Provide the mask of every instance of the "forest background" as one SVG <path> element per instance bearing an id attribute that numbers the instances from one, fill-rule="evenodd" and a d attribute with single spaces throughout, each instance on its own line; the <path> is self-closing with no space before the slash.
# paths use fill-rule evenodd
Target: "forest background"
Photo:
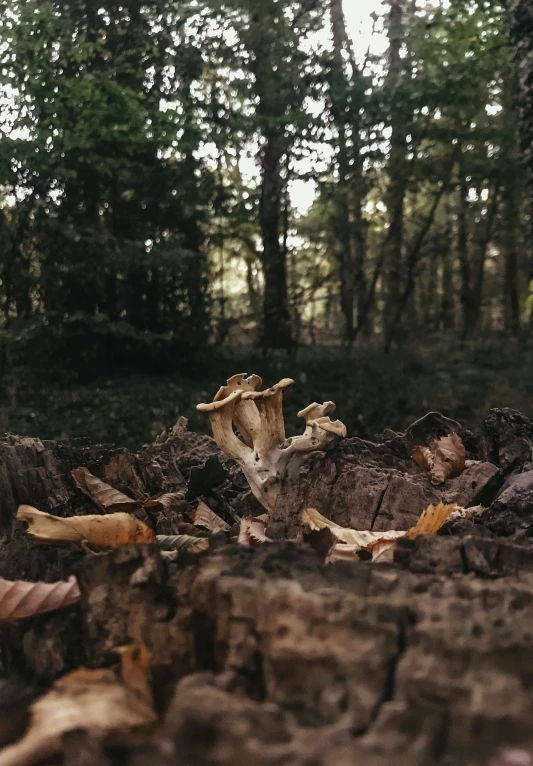
<path id="1" fill-rule="evenodd" d="M 350 433 L 367 438 L 385 428 L 401 429 L 431 408 L 470 424 L 490 406 L 512 406 L 533 416 L 533 11 L 526 0 L 374 0 L 61 0 L 3 0 L 0 9 L 0 430 L 49 438 L 76 436 L 137 447 L 185 414 L 194 428 L 206 428 L 194 409 L 234 372 L 258 372 L 268 385 L 283 376 L 295 377 L 297 388 L 289 402 L 289 424 L 294 429 L 296 410 L 313 400 L 334 399 Z"/>

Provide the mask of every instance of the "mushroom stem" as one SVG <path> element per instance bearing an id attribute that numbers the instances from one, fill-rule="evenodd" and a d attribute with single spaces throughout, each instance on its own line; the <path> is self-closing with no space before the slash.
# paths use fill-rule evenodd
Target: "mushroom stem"
<path id="1" fill-rule="evenodd" d="M 256 390 L 261 384 L 261 379 L 255 375 L 247 377 L 242 373 L 228 379 L 227 385 L 220 389 L 212 403 L 198 405 L 197 409 L 209 415 L 215 440 L 224 453 L 239 463 L 255 496 L 268 511 L 274 510 L 288 464 L 294 454 L 299 452 L 301 460 L 305 452 L 329 449 L 346 435 L 346 428 L 339 420 L 332 422 L 328 415 L 336 409 L 333 402 L 313 403 L 297 414 L 307 422 L 304 434 L 286 439 L 282 408 L 283 392 L 293 385 L 294 381 L 288 378 L 263 391 Z M 238 430 L 241 438 L 233 431 L 233 424 Z"/>

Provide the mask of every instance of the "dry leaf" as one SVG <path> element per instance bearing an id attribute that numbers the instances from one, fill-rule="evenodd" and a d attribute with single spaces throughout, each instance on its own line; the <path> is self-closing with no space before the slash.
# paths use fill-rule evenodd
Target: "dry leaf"
<path id="1" fill-rule="evenodd" d="M 143 504 L 145 508 L 153 508 L 164 511 L 179 510 L 183 508 L 186 504 L 185 497 L 183 492 L 172 492 L 170 493 L 165 493 L 158 498 L 146 500 Z"/>
<path id="2" fill-rule="evenodd" d="M 111 670 L 91 670 L 83 668 L 68 674 L 57 681 L 50 692 L 35 702 L 30 708 L 31 722 L 26 734 L 17 742 L 0 751 L 0 766 L 33 766 L 42 762 L 60 758 L 62 754 L 62 735 L 75 729 L 88 730 L 97 740 L 111 735 L 126 736 L 139 731 L 148 731 L 157 720 L 147 676 L 150 655 L 146 647 L 138 644 L 121 649 L 122 680 L 118 681 Z"/>
<path id="3" fill-rule="evenodd" d="M 96 515 L 78 516 L 63 518 L 57 517 L 26 505 L 21 505 L 17 512 L 17 518 L 27 522 L 29 533 L 40 541 L 49 542 L 74 542 L 87 544 L 99 548 L 110 548 L 125 544 L 136 543 L 147 543 L 155 541 L 155 534 L 146 524 L 127 513 L 116 513 L 105 515 Z"/>
<path id="4" fill-rule="evenodd" d="M 224 532 L 229 531 L 231 527 L 214 512 L 201 500 L 200 500 L 196 509 L 193 513 L 192 516 L 193 523 L 197 526 L 201 526 L 206 528 L 213 533 Z"/>
<path id="5" fill-rule="evenodd" d="M 419 466 L 424 469 L 429 471 L 433 468 L 434 457 L 433 453 L 429 447 L 425 446 L 417 446 L 413 452 L 412 457 Z"/>
<path id="6" fill-rule="evenodd" d="M 420 446 L 415 449 L 412 456 L 417 464 L 430 472 L 431 482 L 436 485 L 444 483 L 449 476 L 459 474 L 465 469 L 466 453 L 465 448 L 458 434 L 453 433 L 433 441 L 429 446 Z"/>
<path id="7" fill-rule="evenodd" d="M 368 530 L 359 531 L 342 527 L 332 522 L 325 517 L 313 508 L 308 508 L 303 510 L 301 515 L 302 523 L 307 526 L 312 530 L 317 530 L 328 528 L 339 542 L 355 547 L 359 550 L 366 549 L 371 549 L 378 541 L 394 539 L 405 535 L 405 532 L 391 531 L 379 532 L 375 532 Z"/>
<path id="8" fill-rule="evenodd" d="M 11 621 L 46 612 L 53 611 L 77 602 L 80 597 L 80 593 L 76 577 L 70 577 L 68 581 L 60 581 L 55 583 L 16 581 L 10 581 L 0 577 L 0 621 Z"/>
<path id="9" fill-rule="evenodd" d="M 372 549 L 372 562 L 378 562 L 383 563 L 388 562 L 392 562 L 394 557 L 394 549 L 396 546 L 397 540 L 384 540 L 386 541 L 381 541 L 375 544 Z"/>
<path id="10" fill-rule="evenodd" d="M 430 534 L 434 534 L 439 531 L 452 513 L 457 510 L 456 504 L 446 504 L 440 503 L 436 506 L 431 504 L 423 511 L 416 524 L 404 534 L 409 539 L 413 539 L 419 535 Z"/>
<path id="11" fill-rule="evenodd" d="M 196 553 L 200 552 L 209 548 L 209 539 L 206 537 L 198 537 L 183 534 L 179 535 L 158 535 L 156 539 L 163 551 L 174 550 L 181 550 Z"/>
<path id="12" fill-rule="evenodd" d="M 139 502 L 134 500 L 110 486 L 91 473 L 85 467 L 80 467 L 70 471 L 78 488 L 84 492 L 87 496 L 103 510 L 111 512 L 116 511 L 125 511 L 132 510 L 139 505 Z"/>
<path id="13" fill-rule="evenodd" d="M 240 527 L 238 539 L 238 543 L 246 547 L 255 546 L 264 542 L 271 542 L 270 538 L 266 537 L 265 531 L 269 516 L 265 514 L 258 517 L 250 517 L 242 518 L 240 522 Z"/>
<path id="14" fill-rule="evenodd" d="M 359 560 L 359 551 L 366 550 L 372 552 L 372 561 L 392 561 L 393 551 L 398 539 L 406 537 L 412 539 L 419 535 L 436 533 L 457 509 L 457 505 L 446 505 L 441 503 L 436 506 L 430 505 L 422 513 L 416 524 L 409 531 L 401 531 L 393 530 L 376 532 L 369 530 L 359 531 L 340 527 L 327 519 L 315 509 L 311 508 L 306 509 L 301 513 L 302 523 L 315 532 L 328 529 L 337 541 L 330 549 L 326 558 L 326 562 Z"/>

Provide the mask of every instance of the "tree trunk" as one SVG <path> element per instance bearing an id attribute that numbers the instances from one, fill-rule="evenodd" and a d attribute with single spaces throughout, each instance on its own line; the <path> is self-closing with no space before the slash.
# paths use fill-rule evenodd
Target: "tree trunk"
<path id="1" fill-rule="evenodd" d="M 472 318 L 471 330 L 477 329 L 480 322 L 482 310 L 485 267 L 488 248 L 491 240 L 494 224 L 498 209 L 499 199 L 499 180 L 497 180 L 493 191 L 492 198 L 487 201 L 487 213 L 485 226 L 481 235 L 472 290 L 473 294 L 472 299 L 472 307 L 473 311 Z"/>
<path id="2" fill-rule="evenodd" d="M 459 163 L 458 201 L 457 210 L 457 250 L 459 262 L 460 278 L 460 300 L 462 312 L 462 336 L 466 337 L 471 328 L 473 312 L 471 277 L 471 268 L 469 252 L 468 221 L 468 187 L 466 179 L 464 165 L 461 151 Z"/>
<path id="3" fill-rule="evenodd" d="M 383 321 L 385 339 L 388 339 L 394 331 L 393 324 L 398 309 L 402 280 L 403 241 L 404 235 L 404 204 L 407 182 L 406 154 L 407 150 L 407 116 L 405 112 L 406 107 L 398 96 L 397 91 L 404 72 L 404 67 L 400 53 L 404 40 L 404 22 L 405 0 L 389 0 L 390 6 L 388 21 L 389 55 L 389 65 L 386 82 L 386 86 L 391 102 L 391 128 L 390 151 L 388 166 L 388 186 L 386 197 L 388 228 L 385 249 L 384 269 L 382 281 L 384 302 Z"/>
<path id="4" fill-rule="evenodd" d="M 364 268 L 366 255 L 363 208 L 365 192 L 360 144 L 359 110 L 357 105 L 351 105 L 351 111 L 355 117 L 350 120 L 351 138 L 351 148 L 347 142 L 347 110 L 349 106 L 348 92 L 355 92 L 356 81 L 361 80 L 361 74 L 357 66 L 348 34 L 341 0 L 330 0 L 330 11 L 333 36 L 333 61 L 331 73 L 330 93 L 333 119 L 338 131 L 337 165 L 338 179 L 338 195 L 335 201 L 338 208 L 338 215 L 335 220 L 335 235 L 339 241 L 339 273 L 341 288 L 341 307 L 345 323 L 345 340 L 352 345 L 358 331 L 364 328 L 366 317 L 364 313 L 367 294 Z M 347 53 L 352 72 L 351 77 L 347 74 L 343 56 Z M 354 315 L 356 303 L 358 316 L 357 327 Z"/>
<path id="5" fill-rule="evenodd" d="M 262 151 L 262 175 L 259 211 L 259 220 L 263 245 L 262 261 L 264 278 L 262 345 L 266 348 L 291 348 L 292 339 L 288 295 L 286 254 L 281 243 L 281 217 L 283 186 L 281 175 L 281 164 L 285 151 L 284 140 L 273 131 L 267 138 Z"/>
<path id="6" fill-rule="evenodd" d="M 529 0 L 509 0 L 512 20 L 512 29 L 511 38 L 514 49 L 518 75 L 518 100 L 520 129 L 524 159 L 526 170 L 528 194 L 528 209 L 533 210 L 533 6 Z M 529 215 L 529 234 L 527 247 L 529 262 L 529 283 L 533 286 L 533 215 Z M 528 319 L 533 326 L 533 309 Z"/>

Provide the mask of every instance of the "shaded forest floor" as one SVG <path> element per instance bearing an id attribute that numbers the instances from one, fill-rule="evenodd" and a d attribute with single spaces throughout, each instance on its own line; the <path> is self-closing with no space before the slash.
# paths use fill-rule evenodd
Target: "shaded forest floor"
<path id="1" fill-rule="evenodd" d="M 351 435 L 369 438 L 387 428 L 401 430 L 429 410 L 436 409 L 468 426 L 477 421 L 491 407 L 512 407 L 533 418 L 533 340 L 516 341 L 502 338 L 466 343 L 440 338 L 406 346 L 387 355 L 379 348 L 359 347 L 350 351 L 328 348 L 303 348 L 292 354 L 277 353 L 266 356 L 251 350 L 231 350 L 192 365 L 184 359 L 182 370 L 166 374 L 119 374 L 80 381 L 63 370 L 60 382 L 43 382 L 33 373 L 21 370 L 3 387 L 0 396 L 0 431 L 51 439 L 84 436 L 95 442 L 111 442 L 134 449 L 151 440 L 181 415 L 188 417 L 190 430 L 209 432 L 208 421 L 194 408 L 198 402 L 208 401 L 228 376 L 237 372 L 259 373 L 267 386 L 288 375 L 296 380 L 296 386 L 285 400 L 285 417 L 289 434 L 301 429 L 295 413 L 311 401 L 333 400 Z"/>

